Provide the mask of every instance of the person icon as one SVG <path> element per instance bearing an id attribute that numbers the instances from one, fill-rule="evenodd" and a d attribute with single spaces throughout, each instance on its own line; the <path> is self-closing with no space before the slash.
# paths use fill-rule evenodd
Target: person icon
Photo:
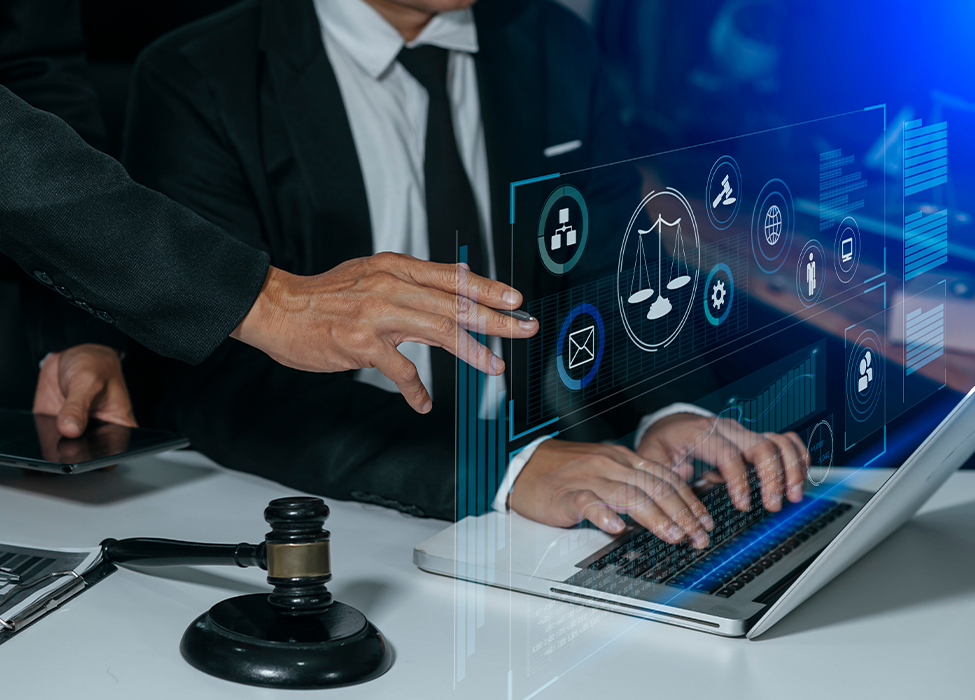
<path id="1" fill-rule="evenodd" d="M 873 378 L 872 357 L 871 351 L 867 350 L 859 363 L 859 368 L 858 391 L 862 394 L 866 392 Z"/>
<path id="2" fill-rule="evenodd" d="M 806 266 L 806 280 L 808 288 L 808 297 L 811 298 L 814 296 L 817 286 L 816 271 L 816 264 L 813 253 L 810 251 L 809 258 L 810 262 Z"/>

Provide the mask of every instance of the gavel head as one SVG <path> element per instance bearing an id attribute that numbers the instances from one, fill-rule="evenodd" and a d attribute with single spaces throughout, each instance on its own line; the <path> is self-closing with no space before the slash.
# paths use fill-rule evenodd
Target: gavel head
<path id="1" fill-rule="evenodd" d="M 267 557 L 268 583 L 274 588 L 267 601 L 279 614 L 300 616 L 319 614 L 331 604 L 332 596 L 325 586 L 331 579 L 329 548 L 329 532 L 322 528 L 330 510 L 321 499 L 312 497 L 291 497 L 272 500 L 263 514 L 271 529 L 265 539 Z"/>

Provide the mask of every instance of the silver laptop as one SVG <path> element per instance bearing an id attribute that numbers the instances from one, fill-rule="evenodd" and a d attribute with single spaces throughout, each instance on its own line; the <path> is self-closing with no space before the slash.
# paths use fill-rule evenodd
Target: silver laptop
<path id="1" fill-rule="evenodd" d="M 685 544 L 667 545 L 640 527 L 630 527 L 616 538 L 587 526 L 567 530 L 545 526 L 513 514 L 491 513 L 459 522 L 414 548 L 414 562 L 421 570 L 728 636 L 758 637 L 900 526 L 975 452 L 975 392 L 973 388 L 875 494 L 853 489 L 844 481 L 827 481 L 807 491 L 801 503 L 785 505 L 777 514 L 762 509 L 757 483 L 753 484 L 752 511 L 742 514 L 731 507 L 724 484 L 699 494 L 716 523 L 709 547 L 697 552 Z M 466 546 L 471 533 L 506 532 L 507 552 L 487 559 L 482 548 Z"/>

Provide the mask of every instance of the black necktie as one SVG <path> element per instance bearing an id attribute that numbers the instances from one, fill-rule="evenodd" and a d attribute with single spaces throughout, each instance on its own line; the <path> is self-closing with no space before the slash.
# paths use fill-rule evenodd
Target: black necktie
<path id="1" fill-rule="evenodd" d="M 486 256 L 483 251 L 475 196 L 458 150 L 447 84 L 449 51 L 443 48 L 426 45 L 411 49 L 405 47 L 397 58 L 427 92 L 429 100 L 425 141 L 424 172 L 430 258 L 433 262 L 452 263 L 458 260 L 458 246 L 467 246 L 467 262 L 472 271 L 487 276 Z M 446 351 L 434 349 L 431 354 L 434 398 L 453 400 L 454 388 L 454 360 Z"/>

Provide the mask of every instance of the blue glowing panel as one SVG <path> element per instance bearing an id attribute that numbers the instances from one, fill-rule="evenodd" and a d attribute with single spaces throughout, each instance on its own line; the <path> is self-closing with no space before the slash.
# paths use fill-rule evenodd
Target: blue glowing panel
<path id="1" fill-rule="evenodd" d="M 904 134 L 904 194 L 907 196 L 927 190 L 947 182 L 947 122 L 924 126 L 921 119 L 905 123 Z"/>
<path id="2" fill-rule="evenodd" d="M 948 248 L 948 224 L 947 209 L 929 214 L 920 211 L 906 215 L 904 232 L 905 242 L 905 279 L 910 280 L 947 262 Z"/>

